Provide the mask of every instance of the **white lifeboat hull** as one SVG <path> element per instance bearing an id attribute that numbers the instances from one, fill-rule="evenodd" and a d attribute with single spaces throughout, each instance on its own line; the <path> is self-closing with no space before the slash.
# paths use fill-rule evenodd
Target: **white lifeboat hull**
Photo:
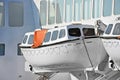
<path id="1" fill-rule="evenodd" d="M 71 69 L 76 68 L 76 69 L 78 68 L 83 69 L 87 68 L 91 68 L 91 65 L 87 54 L 84 46 L 83 41 L 77 40 L 73 41 L 71 41 L 63 43 L 47 46 L 45 46 L 37 48 L 21 48 L 23 54 L 25 58 L 32 66 L 37 67 L 43 67 L 49 69 L 53 69 L 57 68 L 55 69 L 69 68 Z"/>
<path id="2" fill-rule="evenodd" d="M 117 67 L 118 65 L 120 69 L 120 40 L 118 39 L 102 39 L 104 46 L 107 52 L 111 58 L 111 59 L 115 60 L 114 61 L 117 65 Z"/>
<path id="3" fill-rule="evenodd" d="M 50 70 L 65 71 L 82 70 L 95 68 L 96 67 L 102 62 L 106 55 L 105 50 L 104 52 L 104 47 L 102 50 L 102 45 L 99 45 L 99 47 L 101 48 L 97 49 L 101 51 L 99 52 L 95 50 L 92 50 L 92 52 L 88 54 L 86 50 L 85 44 L 84 44 L 83 40 L 74 40 L 72 41 L 64 42 L 57 44 L 48 46 L 44 46 L 36 48 L 21 48 L 23 54 L 27 62 L 34 67 L 35 70 L 35 67 L 37 71 L 41 69 Z M 91 46 L 92 45 L 88 46 L 90 45 L 87 46 L 88 50 L 89 50 L 89 49 Z M 97 56 L 99 57 L 94 57 Z"/>

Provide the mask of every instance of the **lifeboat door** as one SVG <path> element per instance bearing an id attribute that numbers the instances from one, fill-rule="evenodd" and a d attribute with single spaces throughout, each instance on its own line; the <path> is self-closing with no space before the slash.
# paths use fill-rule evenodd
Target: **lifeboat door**
<path id="1" fill-rule="evenodd" d="M 88 54 L 88 56 L 90 60 L 91 64 L 94 68 L 97 67 L 104 58 L 106 54 L 106 53 L 102 44 L 102 42 L 99 37 L 95 35 L 95 31 L 94 30 L 96 29 L 92 28 L 84 28 L 82 29 L 84 38 L 83 41 L 85 45 L 86 50 Z"/>

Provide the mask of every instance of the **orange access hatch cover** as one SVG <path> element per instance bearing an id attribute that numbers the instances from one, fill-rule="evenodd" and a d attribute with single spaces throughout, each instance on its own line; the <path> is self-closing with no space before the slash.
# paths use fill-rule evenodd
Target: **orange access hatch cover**
<path id="1" fill-rule="evenodd" d="M 34 36 L 32 48 L 36 48 L 42 45 L 43 42 L 46 34 L 47 32 L 47 30 L 45 29 L 41 30 L 37 30 L 34 32 Z"/>

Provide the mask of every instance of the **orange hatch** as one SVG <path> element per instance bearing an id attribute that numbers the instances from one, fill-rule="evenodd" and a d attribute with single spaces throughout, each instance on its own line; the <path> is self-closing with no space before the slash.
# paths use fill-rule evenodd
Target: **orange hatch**
<path id="1" fill-rule="evenodd" d="M 47 30 L 45 29 L 41 30 L 38 30 L 34 32 L 34 36 L 32 48 L 36 48 L 42 45 L 43 42 L 46 34 L 47 32 Z"/>
<path id="2" fill-rule="evenodd" d="M 120 36 L 116 37 L 119 39 L 120 39 Z"/>

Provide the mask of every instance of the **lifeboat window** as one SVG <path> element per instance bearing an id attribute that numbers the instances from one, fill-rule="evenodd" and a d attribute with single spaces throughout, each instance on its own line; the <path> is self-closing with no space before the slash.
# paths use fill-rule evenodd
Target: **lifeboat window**
<path id="1" fill-rule="evenodd" d="M 71 28 L 67 31 L 69 31 L 69 35 L 71 36 L 80 37 L 81 35 L 80 29 L 78 28 Z"/>
<path id="2" fill-rule="evenodd" d="M 113 35 L 120 35 L 120 23 L 117 23 L 115 26 L 113 33 Z"/>
<path id="3" fill-rule="evenodd" d="M 106 34 L 110 34 L 111 30 L 112 30 L 113 24 L 109 24 L 107 29 L 105 33 Z"/>
<path id="4" fill-rule="evenodd" d="M 59 34 L 59 38 L 61 38 L 65 37 L 65 30 L 63 29 L 61 29 Z"/>
<path id="5" fill-rule="evenodd" d="M 46 36 L 44 40 L 44 42 L 48 42 L 50 40 L 51 32 L 47 32 Z"/>
<path id="6" fill-rule="evenodd" d="M 57 39 L 58 33 L 57 29 L 56 31 L 53 31 L 51 41 L 52 39 L 52 41 Z"/>
<path id="7" fill-rule="evenodd" d="M 35 36 L 31 35 L 29 37 L 28 44 L 32 44 L 33 42 L 33 37 Z"/>
<path id="8" fill-rule="evenodd" d="M 84 36 L 95 36 L 95 32 L 94 29 L 90 28 L 83 28 L 83 32 Z"/>
<path id="9" fill-rule="evenodd" d="M 24 45 L 26 42 L 28 37 L 29 36 L 25 35 L 23 41 Z"/>

